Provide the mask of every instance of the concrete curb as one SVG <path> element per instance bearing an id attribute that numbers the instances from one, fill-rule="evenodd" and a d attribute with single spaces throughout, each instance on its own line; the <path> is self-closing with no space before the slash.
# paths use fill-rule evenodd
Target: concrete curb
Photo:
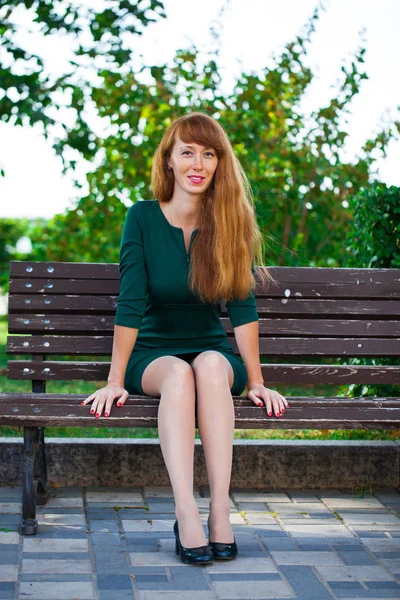
<path id="1" fill-rule="evenodd" d="M 320 489 L 339 488 L 367 489 L 372 488 L 395 488 L 399 487 L 400 441 L 322 441 L 234 440 L 233 465 L 231 483 L 231 488 L 287 488 L 291 489 L 314 488 Z M 50 485 L 69 486 L 157 486 L 170 485 L 158 439 L 46 438 L 46 452 Z M 23 439 L 0 437 L 0 485 L 23 485 Z M 203 451 L 200 441 L 196 439 L 195 450 L 195 487 L 208 486 L 208 481 Z"/>

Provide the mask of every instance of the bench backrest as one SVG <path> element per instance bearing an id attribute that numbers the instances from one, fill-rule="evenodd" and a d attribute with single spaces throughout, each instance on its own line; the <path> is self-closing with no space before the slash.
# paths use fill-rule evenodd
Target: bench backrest
<path id="1" fill-rule="evenodd" d="M 271 273 L 277 281 L 277 285 L 257 286 L 256 293 L 260 332 L 260 355 L 270 362 L 262 367 L 264 380 L 270 384 L 299 384 L 400 383 L 400 367 L 372 365 L 359 366 L 302 364 L 310 359 L 364 357 L 400 357 L 400 269 L 269 267 Z M 114 315 L 119 291 L 119 273 L 117 264 L 42 262 L 12 261 L 10 265 L 9 334 L 7 348 L 9 355 L 30 356 L 27 360 L 10 360 L 8 364 L 8 378 L 37 382 L 49 380 L 81 380 L 102 381 L 107 378 L 111 353 Z M 220 318 L 234 351 L 238 352 L 230 322 L 224 307 Z M 60 361 L 61 356 L 73 359 Z M 44 390 L 41 383 L 36 391 Z M 283 359 L 289 362 L 275 364 Z"/>

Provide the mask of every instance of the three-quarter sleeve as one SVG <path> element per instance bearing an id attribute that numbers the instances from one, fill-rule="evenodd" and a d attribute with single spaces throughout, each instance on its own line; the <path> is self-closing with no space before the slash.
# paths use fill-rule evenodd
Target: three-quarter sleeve
<path id="1" fill-rule="evenodd" d="M 253 291 L 248 297 L 242 300 L 233 300 L 225 303 L 226 309 L 233 328 L 251 322 L 259 320 L 255 296 Z M 255 267 L 253 264 L 251 270 L 254 275 Z"/>
<path id="2" fill-rule="evenodd" d="M 148 299 L 147 280 L 147 273 L 144 254 L 143 233 L 143 208 L 141 201 L 137 201 L 128 211 L 123 230 L 121 242 L 119 267 L 120 275 L 120 291 L 117 303 L 117 307 L 114 324 L 134 328 L 139 328 L 146 309 Z"/>

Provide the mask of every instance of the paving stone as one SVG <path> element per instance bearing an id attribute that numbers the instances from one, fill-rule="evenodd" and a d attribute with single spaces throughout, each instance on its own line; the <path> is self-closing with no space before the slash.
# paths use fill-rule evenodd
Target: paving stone
<path id="1" fill-rule="evenodd" d="M 400 521 L 398 517 L 388 512 L 386 513 L 362 513 L 364 512 L 351 513 L 343 511 L 338 512 L 345 522 L 351 524 L 364 524 L 368 525 L 373 526 L 377 524 L 391 524 L 396 525 L 398 524 L 400 529 Z"/>
<path id="2" fill-rule="evenodd" d="M 90 523 L 90 528 L 91 532 L 100 533 L 98 532 L 108 533 L 112 532 L 115 533 L 119 532 L 118 522 L 115 518 L 115 520 L 92 520 Z"/>
<path id="3" fill-rule="evenodd" d="M 18 562 L 19 551 L 19 547 L 15 545 L 9 545 L 8 550 L 4 550 L 1 548 L 7 548 L 7 546 L 2 545 L 4 546 L 0 546 L 0 564 L 17 564 Z"/>
<path id="4" fill-rule="evenodd" d="M 295 537 L 302 538 L 300 537 L 314 538 L 316 539 L 321 538 L 325 539 L 325 544 L 327 538 L 343 538 L 347 537 L 352 538 L 352 533 L 346 529 L 343 525 L 337 524 L 325 524 L 327 523 L 317 524 L 308 522 L 303 524 L 293 524 L 289 523 L 285 525 L 285 529 Z"/>
<path id="5" fill-rule="evenodd" d="M 19 500 L 22 496 L 22 490 L 23 492 L 22 486 L 0 486 L 0 499 L 18 498 Z"/>
<path id="6" fill-rule="evenodd" d="M 20 587 L 20 598 L 29 598 L 32 600 L 55 600 L 55 595 L 58 600 L 71 600 L 71 598 L 79 598 L 79 600 L 94 600 L 95 595 L 92 583 L 86 582 L 57 582 L 56 590 L 53 582 L 21 582 Z"/>
<path id="7" fill-rule="evenodd" d="M 398 559 L 379 559 L 379 562 L 391 572 L 396 575 L 400 575 L 400 558 Z"/>
<path id="8" fill-rule="evenodd" d="M 364 591 L 356 590 L 335 590 L 335 596 L 340 600 L 352 600 L 353 598 L 358 599 L 362 598 L 364 600 L 378 600 L 385 599 L 398 600 L 398 596 L 396 591 L 388 590 L 362 590 Z"/>
<path id="9" fill-rule="evenodd" d="M 251 512 L 247 512 L 246 517 L 250 525 L 259 525 L 271 523 L 274 524 L 276 523 L 276 520 L 272 514 L 265 512 L 267 513 Z"/>
<path id="10" fill-rule="evenodd" d="M 371 582 L 367 582 L 367 587 L 370 589 L 392 589 L 396 590 L 400 592 L 400 584 L 395 581 L 369 581 Z M 400 597 L 400 593 L 399 592 L 399 597 Z"/>
<path id="11" fill-rule="evenodd" d="M 57 553 L 62 552 L 88 552 L 89 548 L 88 539 L 48 539 L 28 537 L 23 537 L 22 551 L 25 553 L 36 552 L 34 553 L 49 552 Z"/>
<path id="12" fill-rule="evenodd" d="M 321 498 L 322 502 L 330 508 L 334 510 L 343 509 L 357 509 L 384 508 L 383 504 L 376 498 L 372 496 L 367 496 L 363 498 L 360 498 L 356 496 L 347 495 L 337 496 L 332 496 L 321 494 Z"/>
<path id="13" fill-rule="evenodd" d="M 42 525 L 74 526 L 81 526 L 85 528 L 86 524 L 84 515 L 78 514 L 73 514 L 52 513 L 44 511 L 38 509 L 37 512 L 38 528 Z"/>
<path id="14" fill-rule="evenodd" d="M 137 595 L 138 600 L 193 600 L 193 591 L 179 591 L 173 590 L 169 591 L 147 590 L 140 590 Z M 215 600 L 215 593 L 211 591 L 196 591 L 196 596 L 195 600 Z"/>
<path id="15" fill-rule="evenodd" d="M 258 534 L 260 538 L 268 537 L 267 538 L 277 537 L 284 538 L 288 538 L 287 532 L 283 531 L 281 527 L 278 523 L 275 525 L 269 523 L 265 524 L 252 525 L 252 529 Z"/>
<path id="16" fill-rule="evenodd" d="M 169 581 L 167 576 L 164 572 L 164 574 L 147 574 L 143 575 L 141 574 L 135 575 L 135 580 L 140 583 L 147 582 L 159 582 L 157 583 L 163 582 L 167 584 Z"/>
<path id="17" fill-rule="evenodd" d="M 114 489 L 108 491 L 103 488 L 87 488 L 86 495 L 86 501 L 89 503 L 107 503 L 118 504 L 122 503 L 125 505 L 144 505 L 144 498 L 142 493 L 136 489 L 131 491 L 124 488 L 124 490 Z"/>
<path id="18" fill-rule="evenodd" d="M 267 557 L 259 558 L 239 557 L 233 561 L 216 561 L 209 565 L 203 567 L 207 573 L 230 573 L 228 572 L 237 573 L 278 573 L 277 568 L 273 560 Z"/>
<path id="19" fill-rule="evenodd" d="M 321 504 L 321 501 L 317 494 L 312 490 L 286 490 L 286 492 L 291 499 L 297 503 L 310 503 Z"/>
<path id="20" fill-rule="evenodd" d="M 53 573 L 49 574 L 43 574 L 43 573 L 39 575 L 31 573 L 23 573 L 19 576 L 21 581 L 37 581 L 39 578 L 41 582 L 51 581 L 50 582 L 66 581 L 65 582 L 75 582 L 81 581 L 92 582 L 93 578 L 92 573 L 81 574 L 73 573 L 65 573 L 57 574 Z"/>
<path id="21" fill-rule="evenodd" d="M 134 600 L 135 596 L 133 590 L 129 591 L 130 590 L 120 590 L 116 591 L 112 590 L 98 590 L 98 600 Z"/>
<path id="22" fill-rule="evenodd" d="M 122 520 L 123 529 L 127 532 L 147 532 L 156 532 L 173 531 L 173 527 L 175 520 L 170 518 L 169 520 L 157 520 L 153 519 L 141 520 Z"/>
<path id="23" fill-rule="evenodd" d="M 0 531 L 0 548 L 4 545 L 15 544 L 19 544 L 19 534 L 14 532 L 8 532 Z"/>
<path id="24" fill-rule="evenodd" d="M 214 587 L 218 595 L 221 600 L 227 599 L 232 600 L 236 599 L 241 600 L 250 600 L 274 598 L 293 598 L 294 594 L 289 584 L 284 581 L 253 581 L 250 586 L 248 581 L 243 582 L 237 581 L 218 581 L 214 582 Z"/>
<path id="25" fill-rule="evenodd" d="M 364 586 L 359 582 L 355 581 L 342 581 L 336 582 L 330 582 L 329 584 L 330 586 L 334 591 L 339 590 L 365 590 Z"/>
<path id="26" fill-rule="evenodd" d="M 366 552 L 351 552 L 353 551 L 348 552 L 338 551 L 339 555 L 345 564 L 353 566 L 358 565 L 360 566 L 365 565 L 377 565 L 376 561 Z"/>
<path id="27" fill-rule="evenodd" d="M 22 559 L 22 573 L 38 573 L 36 574 L 45 573 L 87 573 L 91 572 L 91 564 L 89 560 L 71 560 L 65 559 L 61 560 L 55 559 L 50 560 L 38 559 Z"/>
<path id="28" fill-rule="evenodd" d="M 0 581 L 3 582 L 13 582 L 17 581 L 18 569 L 17 565 L 1 565 L 0 563 Z"/>
<path id="29" fill-rule="evenodd" d="M 365 538 L 361 538 L 363 545 L 367 547 L 370 551 L 375 552 L 400 552 L 400 540 L 384 537 L 383 539 Z"/>
<path id="30" fill-rule="evenodd" d="M 106 576 L 102 575 L 97 575 L 97 584 L 99 589 L 104 590 L 108 589 L 111 590 L 127 590 L 132 591 L 132 578 L 127 575 L 111 575 Z"/>
<path id="31" fill-rule="evenodd" d="M 286 552 L 282 551 L 272 551 L 271 555 L 278 565 L 306 565 L 310 566 L 325 565 L 342 565 L 343 563 L 341 559 L 337 555 L 332 552 L 328 552 L 296 551 Z"/>
<path id="32" fill-rule="evenodd" d="M 332 581 L 348 581 L 352 580 L 365 581 L 389 581 L 394 579 L 384 568 L 378 566 L 316 566 L 315 569 L 323 579 L 329 582 Z"/>
<path id="33" fill-rule="evenodd" d="M 21 513 L 22 503 L 20 502 L 0 502 L 0 514 L 19 514 Z"/>
<path id="34" fill-rule="evenodd" d="M 5 515 L 0 514 L 0 527 L 3 528 L 7 528 L 11 529 L 12 526 L 17 526 L 19 529 L 20 519 L 21 519 L 20 515 L 9 514 L 5 514 Z"/>
<path id="35" fill-rule="evenodd" d="M 290 514 L 311 513 L 309 512 L 315 513 L 332 514 L 330 510 L 322 503 L 296 503 L 284 503 L 268 502 L 268 506 L 271 510 L 276 512 L 280 514 Z"/>
<path id="36" fill-rule="evenodd" d="M 144 487 L 144 497 L 147 498 L 156 497 L 161 498 L 159 497 L 168 498 L 174 498 L 172 487 L 168 486 L 150 486 L 148 487 Z M 194 491 L 194 496 L 200 496 L 199 492 Z"/>
<path id="37" fill-rule="evenodd" d="M 149 513 L 155 512 L 160 513 L 175 513 L 175 506 L 171 503 L 160 503 L 154 504 L 150 502 L 148 504 L 149 509 Z"/>
<path id="38" fill-rule="evenodd" d="M 240 511 L 249 512 L 268 512 L 269 510 L 266 504 L 261 502 L 238 502 L 238 507 Z"/>
<path id="39" fill-rule="evenodd" d="M 64 529 L 59 527 L 60 528 L 54 528 L 54 539 L 87 539 L 87 533 L 86 529 L 81 528 L 76 530 L 72 530 L 71 528 Z"/>
<path id="40" fill-rule="evenodd" d="M 270 539 L 266 537 L 260 541 L 266 548 L 269 552 L 274 551 L 293 551 L 297 549 L 294 543 L 291 539 L 287 538 L 272 538 Z"/>
<path id="41" fill-rule="evenodd" d="M 78 496 L 66 496 L 50 497 L 45 505 L 46 509 L 55 508 L 84 508 L 84 504 L 83 500 L 82 495 Z"/>
<path id="42" fill-rule="evenodd" d="M 273 492 L 253 492 L 239 491 L 237 492 L 232 492 L 231 495 L 233 499 L 236 503 L 245 502 L 263 502 L 261 503 L 270 502 L 286 502 L 292 504 L 292 500 L 285 493 Z"/>
<path id="43" fill-rule="evenodd" d="M 280 568 L 284 576 L 292 587 L 295 593 L 295 597 L 299 599 L 316 600 L 331 600 L 332 596 L 330 593 L 317 577 L 310 567 L 306 566 L 293 566 L 283 565 Z"/>

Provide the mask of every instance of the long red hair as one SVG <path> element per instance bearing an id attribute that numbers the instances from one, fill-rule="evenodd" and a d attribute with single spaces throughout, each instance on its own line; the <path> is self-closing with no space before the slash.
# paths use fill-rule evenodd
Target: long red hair
<path id="1" fill-rule="evenodd" d="M 235 155 L 227 134 L 219 122 L 207 115 L 199 112 L 193 112 L 178 118 L 167 128 L 155 153 L 152 166 L 151 185 L 155 197 L 160 203 L 170 202 L 174 188 L 174 174 L 168 167 L 167 163 L 177 137 L 186 143 L 195 143 L 213 148 L 218 156 L 218 163 L 213 179 L 202 200 L 198 223 L 199 229 L 192 244 L 191 253 L 191 269 L 189 279 L 189 285 L 202 301 L 215 303 L 221 300 L 246 299 L 255 288 L 255 279 L 251 269 L 258 264 L 263 265 L 263 236 L 258 226 L 254 209 L 254 201 L 248 179 L 239 161 Z M 258 279 L 268 283 L 275 283 L 274 279 L 266 268 L 256 270 Z"/>

